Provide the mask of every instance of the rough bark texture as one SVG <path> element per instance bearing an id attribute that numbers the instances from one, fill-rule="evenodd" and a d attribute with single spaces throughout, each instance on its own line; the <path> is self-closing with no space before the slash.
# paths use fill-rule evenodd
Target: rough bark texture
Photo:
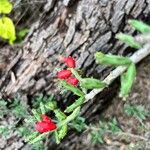
<path id="1" fill-rule="evenodd" d="M 124 53 L 127 48 L 128 47 L 115 39 L 115 34 L 119 31 L 134 34 L 135 32 L 127 23 L 128 19 L 132 18 L 136 18 L 148 21 L 150 13 L 150 0 L 78 0 L 65 0 L 63 1 L 49 0 L 41 5 L 41 12 L 38 19 L 31 27 L 30 32 L 26 38 L 24 43 L 21 45 L 11 47 L 5 47 L 1 48 L 0 53 L 2 53 L 0 60 L 0 72 L 1 70 L 0 78 L 0 96 L 11 97 L 19 93 L 21 95 L 26 99 L 37 94 L 42 93 L 47 95 L 52 93 L 56 94 L 59 92 L 57 87 L 55 84 L 55 76 L 57 69 L 65 67 L 57 61 L 60 55 L 71 55 L 77 58 L 77 68 L 82 68 L 86 76 L 93 76 L 97 78 L 104 78 L 109 73 L 110 69 L 100 65 L 96 65 L 94 59 L 94 53 L 100 50 L 105 53 L 126 54 L 130 52 Z M 109 96 L 105 97 L 112 88 L 105 90 L 103 95 L 87 104 L 83 109 L 83 114 L 89 117 L 103 107 L 102 104 L 99 100 L 104 97 L 109 100 L 116 92 L 112 92 Z M 66 146 L 77 138 L 70 136 L 70 141 L 63 145 L 64 148 Z M 4 59 L 4 55 L 9 56 L 8 60 Z M 97 106 L 92 107 L 93 102 L 97 104 Z"/>

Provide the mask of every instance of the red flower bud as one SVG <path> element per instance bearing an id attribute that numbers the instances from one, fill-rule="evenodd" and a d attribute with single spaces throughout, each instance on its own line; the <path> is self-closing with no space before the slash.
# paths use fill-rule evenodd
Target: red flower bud
<path id="1" fill-rule="evenodd" d="M 72 73 L 71 72 L 70 70 L 63 70 L 57 73 L 57 77 L 60 79 L 66 79 L 70 77 Z"/>
<path id="2" fill-rule="evenodd" d="M 56 129 L 58 127 L 52 122 L 50 123 L 42 121 L 41 122 L 37 122 L 35 126 L 36 131 L 40 132 L 41 133 L 48 132 Z"/>
<path id="3" fill-rule="evenodd" d="M 68 83 L 74 86 L 78 84 L 78 82 L 79 82 L 77 78 L 73 77 L 72 77 L 68 79 L 67 82 Z"/>
<path id="4" fill-rule="evenodd" d="M 75 59 L 73 57 L 69 56 L 70 57 L 66 57 L 65 56 L 64 61 L 67 65 L 69 68 L 75 68 Z"/>

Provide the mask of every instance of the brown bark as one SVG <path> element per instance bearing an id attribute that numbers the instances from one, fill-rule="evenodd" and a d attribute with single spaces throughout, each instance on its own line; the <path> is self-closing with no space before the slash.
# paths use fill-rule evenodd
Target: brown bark
<path id="1" fill-rule="evenodd" d="M 150 0 L 78 0 L 66 0 L 62 1 L 50 0 L 44 4 L 43 3 L 42 12 L 36 22 L 31 27 L 30 32 L 22 45 L 2 48 L 1 51 L 9 50 L 8 55 L 11 56 L 7 62 L 7 66 L 3 66 L 3 63 L 0 62 L 1 79 L 0 82 L 0 96 L 11 97 L 9 96 L 14 96 L 19 93 L 25 97 L 36 95 L 40 93 L 49 94 L 56 94 L 59 92 L 55 84 L 55 78 L 56 68 L 64 67 L 58 62 L 58 57 L 61 55 L 71 55 L 77 58 L 77 66 L 83 70 L 86 76 L 93 76 L 97 78 L 104 78 L 109 73 L 110 69 L 104 66 L 96 65 L 94 59 L 94 53 L 101 50 L 104 53 L 127 54 L 131 52 L 125 51 L 128 47 L 115 39 L 115 34 L 119 31 L 134 34 L 135 32 L 127 23 L 128 19 L 132 18 L 136 18 L 148 21 L 150 13 Z M 87 104 L 83 109 L 83 114 L 89 117 L 100 109 L 102 105 L 99 101 L 100 98 L 96 99 Z M 102 97 L 104 97 L 110 93 L 111 88 L 105 91 Z M 110 97 L 116 92 L 111 92 Z M 91 105 L 94 103 L 98 104 L 95 106 Z M 105 98 L 109 100 L 109 96 Z"/>

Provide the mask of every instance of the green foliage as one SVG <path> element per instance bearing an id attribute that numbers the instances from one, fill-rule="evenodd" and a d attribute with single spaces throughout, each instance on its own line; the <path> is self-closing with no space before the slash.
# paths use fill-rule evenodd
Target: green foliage
<path id="1" fill-rule="evenodd" d="M 28 109 L 26 105 L 22 102 L 19 100 L 21 99 L 15 98 L 14 97 L 13 102 L 9 107 L 10 107 L 13 114 L 18 118 L 23 118 L 28 115 L 28 110 L 26 109 Z"/>
<path id="2" fill-rule="evenodd" d="M 37 142 L 31 145 L 31 150 L 47 150 L 47 149 L 44 144 L 43 141 L 38 141 L 40 142 Z"/>
<path id="3" fill-rule="evenodd" d="M 15 42 L 16 37 L 15 32 L 15 28 L 13 23 L 11 19 L 7 17 L 3 17 L 1 18 L 0 19 L 0 36 L 5 39 L 8 39 L 10 44 L 13 44 L 14 40 Z"/>
<path id="4" fill-rule="evenodd" d="M 118 123 L 116 119 L 117 118 L 113 118 L 111 122 L 108 122 L 109 127 L 112 133 L 115 134 L 121 132 L 121 130 L 118 126 Z"/>
<path id="5" fill-rule="evenodd" d="M 80 106 L 84 103 L 85 99 L 84 97 L 81 97 L 75 101 L 72 105 L 68 106 L 64 112 L 69 113 L 73 111 L 75 109 Z"/>
<path id="6" fill-rule="evenodd" d="M 132 116 L 139 120 L 140 121 L 141 121 L 145 120 L 148 115 L 147 109 L 146 111 L 145 108 L 141 105 L 135 105 L 125 104 L 124 107 L 124 111 L 128 116 Z"/>
<path id="7" fill-rule="evenodd" d="M 85 122 L 85 118 L 84 118 L 80 116 L 79 116 L 76 118 L 70 123 L 69 124 L 70 127 L 77 130 L 79 132 L 80 132 L 86 129 L 87 126 Z"/>
<path id="8" fill-rule="evenodd" d="M 136 68 L 135 64 L 131 63 L 128 68 L 126 72 L 121 75 L 121 85 L 120 96 L 124 98 L 125 100 L 127 96 L 128 97 L 129 92 L 130 92 L 134 81 L 136 76 Z"/>
<path id="9" fill-rule="evenodd" d="M 0 15 L 1 13 L 5 14 L 9 14 L 11 12 L 12 8 L 12 4 L 7 0 L 0 0 Z"/>
<path id="10" fill-rule="evenodd" d="M 10 127 L 2 125 L 0 125 L 0 135 L 1 135 L 5 138 L 7 138 L 9 136 L 10 132 Z"/>
<path id="11" fill-rule="evenodd" d="M 92 89 L 97 88 L 98 89 L 106 87 L 106 84 L 100 80 L 99 80 L 92 78 L 82 78 L 82 80 L 80 82 L 81 87 L 85 88 L 86 89 Z"/>
<path id="12" fill-rule="evenodd" d="M 133 62 L 129 59 L 129 58 L 121 56 L 118 56 L 110 54 L 105 54 L 101 52 L 96 52 L 95 57 L 97 63 L 100 64 L 108 65 L 121 66 L 119 65 L 127 66 Z"/>
<path id="13" fill-rule="evenodd" d="M 0 102 L 0 118 L 3 118 L 6 113 L 7 115 L 8 110 L 6 104 L 7 106 L 7 102 L 5 100 L 1 99 Z"/>
<path id="14" fill-rule="evenodd" d="M 70 84 L 69 84 L 65 81 L 60 81 L 62 86 L 68 90 L 72 92 L 76 95 L 83 97 L 84 95 L 84 93 L 79 89 L 75 87 Z"/>
<path id="15" fill-rule="evenodd" d="M 103 141 L 104 136 L 108 133 L 116 134 L 120 134 L 122 131 L 119 127 L 116 118 L 114 118 L 110 121 L 104 121 L 106 120 L 100 121 L 98 125 L 94 127 L 94 126 L 89 127 L 90 131 L 91 129 L 90 135 L 91 133 L 91 140 L 93 144 L 100 143 L 104 143 L 104 139 Z"/>
<path id="16" fill-rule="evenodd" d="M 66 124 L 67 124 L 73 120 L 79 115 L 80 111 L 80 107 L 77 107 L 69 116 L 68 115 L 66 119 L 60 122 L 59 121 L 58 127 L 60 127 Z"/>
<path id="17" fill-rule="evenodd" d="M 125 99 L 128 97 L 129 93 L 131 90 L 136 74 L 136 68 L 134 63 L 132 63 L 132 62 L 129 58 L 121 56 L 117 56 L 109 54 L 103 54 L 102 52 L 98 52 L 95 54 L 96 62 L 99 63 L 107 65 L 113 65 L 118 66 L 122 65 L 127 67 L 127 71 L 121 75 L 121 82 L 120 97 L 124 97 L 122 98 Z"/>
<path id="18" fill-rule="evenodd" d="M 44 133 L 40 134 L 36 132 L 32 134 L 27 138 L 27 140 L 29 144 L 33 144 L 41 140 L 46 137 L 49 133 L 49 132 Z M 37 134 L 36 135 L 36 133 L 37 133 Z"/>
<path id="19" fill-rule="evenodd" d="M 53 99 L 53 95 L 46 97 L 48 96 L 43 96 L 42 94 L 36 97 L 32 100 L 32 104 L 33 108 L 39 108 L 41 102 L 44 103 L 46 103 L 48 100 L 48 102 L 52 100 Z"/>
<path id="20" fill-rule="evenodd" d="M 29 31 L 29 29 L 28 28 L 25 28 L 21 29 L 19 32 L 18 30 L 17 37 L 16 41 L 20 43 L 21 42 L 22 42 Z"/>
<path id="21" fill-rule="evenodd" d="M 131 26 L 134 27 L 134 28 L 142 33 L 146 33 L 146 34 L 150 33 L 150 26 L 149 25 L 142 22 L 143 21 L 136 20 L 132 19 L 134 20 L 130 20 L 128 21 Z"/>
<path id="22" fill-rule="evenodd" d="M 138 49 L 142 47 L 139 43 L 135 41 L 134 37 L 133 37 L 130 35 L 122 33 L 118 33 L 117 35 L 116 33 L 116 38 L 130 46 L 130 47 Z"/>

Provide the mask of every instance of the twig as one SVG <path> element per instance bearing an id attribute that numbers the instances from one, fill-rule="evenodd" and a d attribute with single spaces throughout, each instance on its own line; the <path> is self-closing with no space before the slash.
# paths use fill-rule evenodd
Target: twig
<path id="1" fill-rule="evenodd" d="M 137 63 L 147 56 L 148 55 L 150 54 L 150 44 L 146 44 L 145 46 L 134 53 L 130 58 L 132 61 L 132 62 Z M 104 80 L 104 82 L 108 85 L 109 85 L 118 77 L 127 69 L 125 66 L 120 66 L 118 67 L 109 74 Z M 86 94 L 85 99 L 86 99 L 85 102 L 89 101 L 89 100 L 94 98 L 97 94 L 101 92 L 104 88 L 100 89 L 93 89 L 90 93 Z"/>

